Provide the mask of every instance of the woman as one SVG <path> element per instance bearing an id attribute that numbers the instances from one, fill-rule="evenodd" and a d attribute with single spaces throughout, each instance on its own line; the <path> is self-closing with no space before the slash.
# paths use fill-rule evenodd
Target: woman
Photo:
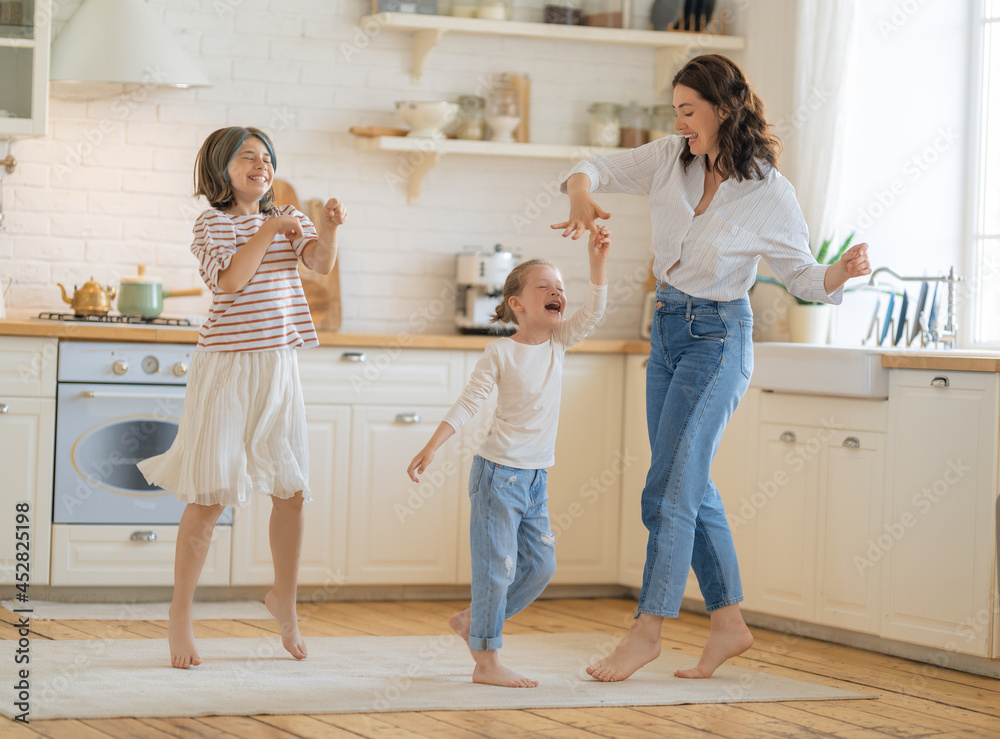
<path id="1" fill-rule="evenodd" d="M 696 668 L 676 671 L 678 677 L 707 678 L 725 661 L 749 649 L 754 641 L 738 607 L 743 598 L 734 545 L 718 491 L 708 475 L 724 429 L 748 386 L 753 364 L 752 317 L 747 292 L 755 280 L 757 263 L 762 256 L 796 297 L 839 305 L 846 280 L 870 273 L 866 244 L 855 245 L 833 266 L 818 265 L 810 252 L 807 227 L 791 186 L 776 169 L 780 142 L 768 132 L 763 105 L 736 64 L 717 54 L 692 58 L 673 79 L 673 103 L 681 136 L 670 136 L 634 150 L 591 157 L 575 166 L 563 187 L 571 199 L 569 220 L 552 226 L 575 239 L 611 216 L 592 199 L 590 192 L 621 192 L 648 196 L 652 214 L 657 300 L 647 372 L 647 423 L 653 458 L 642 495 L 642 518 L 649 532 L 642 588 L 634 624 L 612 654 L 588 668 L 588 673 L 602 682 L 623 680 L 659 655 L 662 619 L 678 617 L 689 569 L 694 567 L 711 621 L 711 630 Z"/>

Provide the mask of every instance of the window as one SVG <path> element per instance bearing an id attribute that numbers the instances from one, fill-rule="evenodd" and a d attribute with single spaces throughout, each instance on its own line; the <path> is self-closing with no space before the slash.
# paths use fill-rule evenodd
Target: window
<path id="1" fill-rule="evenodd" d="M 978 197 L 973 231 L 976 265 L 976 281 L 975 342 L 1000 345 L 1000 0 L 986 0 L 985 7 L 981 77 L 982 81 L 982 113 L 979 150 Z"/>

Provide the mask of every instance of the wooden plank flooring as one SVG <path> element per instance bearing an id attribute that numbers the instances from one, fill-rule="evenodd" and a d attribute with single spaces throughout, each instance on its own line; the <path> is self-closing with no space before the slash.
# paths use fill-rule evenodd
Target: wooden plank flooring
<path id="1" fill-rule="evenodd" d="M 465 739 L 539 737 L 546 739 L 643 739 L 655 737 L 750 739 L 758 737 L 836 737 L 840 739 L 879 737 L 966 737 L 977 739 L 1000 738 L 1000 681 L 774 631 L 755 629 L 756 646 L 732 663 L 744 667 L 878 695 L 878 700 L 663 706 L 628 708 L 551 709 L 189 718 L 37 721 L 25 726 L 0 717 L 0 739 L 97 739 L 101 737 L 140 739 L 223 737 L 282 739 L 358 738 L 375 739 Z M 447 617 L 467 603 L 440 600 L 435 602 L 356 602 L 311 604 L 302 610 L 301 630 L 305 636 L 429 635 L 448 634 Z M 609 634 L 609 646 L 630 624 L 635 602 L 618 599 L 572 600 L 541 600 L 509 622 L 504 633 L 598 632 Z M 166 622 L 122 621 L 34 621 L 32 639 L 166 638 Z M 708 631 L 707 617 L 683 612 L 679 619 L 665 623 L 663 648 L 697 657 Z M 276 624 L 259 621 L 199 621 L 194 625 L 197 637 L 267 637 L 277 634 Z M 0 608 L 0 640 L 17 638 L 14 615 Z"/>

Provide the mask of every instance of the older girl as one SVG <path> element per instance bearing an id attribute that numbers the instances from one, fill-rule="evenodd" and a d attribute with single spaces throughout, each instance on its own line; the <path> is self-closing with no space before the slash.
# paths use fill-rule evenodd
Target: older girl
<path id="1" fill-rule="evenodd" d="M 214 131 L 203 144 L 195 164 L 196 194 L 205 196 L 212 207 L 196 219 L 192 251 L 199 261 L 201 276 L 212 292 L 213 303 L 192 359 L 178 435 L 168 451 L 138 464 L 146 479 L 188 503 L 181 518 L 175 553 L 174 591 L 169 613 L 169 643 L 173 667 L 184 668 L 201 663 L 191 624 L 191 605 L 216 521 L 226 506 L 246 506 L 252 498 L 271 497 L 270 541 L 275 575 L 274 585 L 264 602 L 280 625 L 283 646 L 297 660 L 308 655 L 297 625 L 296 594 L 303 525 L 303 503 L 311 500 L 307 480 L 308 456 L 304 408 L 295 349 L 319 344 L 297 270 L 297 260 L 322 274 L 330 273 L 338 252 L 338 228 L 347 218 L 346 208 L 335 198 L 326 203 L 317 230 L 305 215 L 290 206 L 274 207 L 273 185 L 276 157 L 270 139 L 257 128 L 230 127 Z"/>

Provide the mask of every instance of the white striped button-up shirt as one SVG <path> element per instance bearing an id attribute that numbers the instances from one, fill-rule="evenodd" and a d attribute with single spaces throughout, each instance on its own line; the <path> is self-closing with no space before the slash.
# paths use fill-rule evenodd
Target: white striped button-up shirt
<path id="1" fill-rule="evenodd" d="M 570 174 L 585 173 L 591 180 L 591 192 L 623 193 L 648 196 L 651 211 L 654 258 L 653 273 L 659 280 L 695 297 L 724 301 L 734 300 L 744 296 L 755 281 L 757 261 L 763 258 L 796 297 L 811 301 L 839 304 L 843 296 L 842 288 L 828 295 L 823 284 L 828 266 L 818 264 L 809 249 L 808 229 L 790 183 L 774 168 L 764 164 L 765 179 L 737 181 L 732 177 L 722 182 L 704 214 L 694 217 L 694 210 L 704 194 L 705 156 L 697 156 L 685 173 L 679 156 L 687 144 L 683 136 L 669 136 L 635 149 L 590 157 L 572 169 Z"/>

